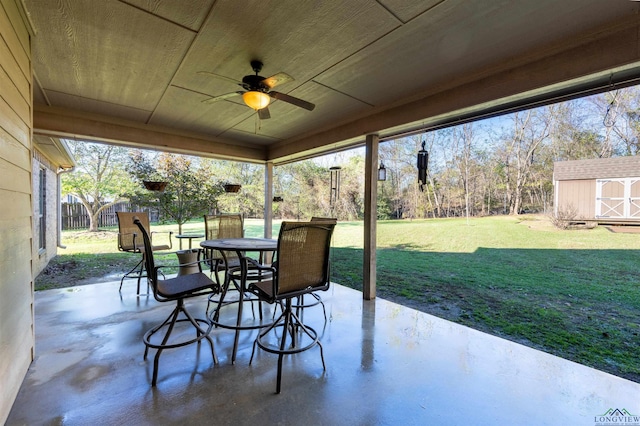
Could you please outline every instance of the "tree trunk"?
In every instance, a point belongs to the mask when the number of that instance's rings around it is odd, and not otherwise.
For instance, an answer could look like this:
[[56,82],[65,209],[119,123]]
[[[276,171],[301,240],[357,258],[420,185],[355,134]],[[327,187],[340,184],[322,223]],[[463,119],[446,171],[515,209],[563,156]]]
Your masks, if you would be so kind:
[[89,228],[89,232],[98,232],[99,230],[99,213],[90,213],[89,216],[90,221]]

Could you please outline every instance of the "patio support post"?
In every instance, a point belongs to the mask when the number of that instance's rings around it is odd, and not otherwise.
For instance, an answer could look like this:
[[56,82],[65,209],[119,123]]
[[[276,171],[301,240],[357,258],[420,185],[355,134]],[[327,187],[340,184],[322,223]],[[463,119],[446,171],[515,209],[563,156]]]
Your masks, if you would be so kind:
[[376,252],[377,210],[377,172],[378,158],[379,138],[377,134],[371,134],[366,136],[365,168],[364,221],[364,240],[363,285],[363,298],[370,301],[376,297]]
[[265,165],[265,185],[264,192],[265,196],[264,209],[264,238],[272,238],[272,232],[273,212],[272,208],[273,192],[273,163],[268,161]]

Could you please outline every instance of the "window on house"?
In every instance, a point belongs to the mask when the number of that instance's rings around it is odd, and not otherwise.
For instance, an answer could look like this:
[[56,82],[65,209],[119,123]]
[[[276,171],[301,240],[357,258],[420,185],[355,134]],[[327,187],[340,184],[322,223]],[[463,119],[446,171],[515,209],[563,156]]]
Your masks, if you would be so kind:
[[38,203],[39,207],[38,212],[38,221],[39,243],[39,250],[44,250],[46,247],[46,168],[40,168],[39,177],[39,198]]

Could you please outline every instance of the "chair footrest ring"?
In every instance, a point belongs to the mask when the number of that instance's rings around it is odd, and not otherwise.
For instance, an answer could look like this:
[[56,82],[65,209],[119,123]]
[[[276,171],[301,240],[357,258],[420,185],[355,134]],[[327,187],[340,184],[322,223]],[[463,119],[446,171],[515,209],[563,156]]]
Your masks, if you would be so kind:
[[[208,338],[212,327],[212,325],[210,321],[203,319],[196,318],[194,319],[197,323],[206,325],[206,329],[198,328],[199,334],[198,332],[195,338],[174,343],[152,343],[150,340],[153,335],[164,328],[170,326],[170,323],[164,323],[146,332],[143,338],[143,342],[148,348],[159,349],[167,349],[181,347],[198,342],[203,339]],[[188,322],[192,324],[188,318],[175,320],[176,323],[181,322]]]
[[215,319],[217,316],[219,319],[219,309],[242,302],[247,303],[260,302],[260,300],[256,298],[246,298],[241,301],[240,299],[228,301],[223,301],[222,306],[219,306],[211,312],[209,320],[213,327],[218,327],[227,329],[242,330],[252,330],[264,328],[269,327],[273,325],[273,321],[266,322],[266,323],[260,320],[259,324],[247,325],[237,325],[237,322],[233,324],[225,323]]
[[[303,329],[303,333],[307,335],[311,340],[309,343],[301,347],[295,347],[287,349],[281,349],[272,343],[271,344],[263,341],[268,335],[268,333],[260,334],[256,339],[256,344],[262,349],[267,352],[277,354],[282,354],[286,355],[299,353],[307,350],[319,344],[319,340],[317,332],[312,328],[308,326],[302,326],[299,324],[294,324],[291,326],[295,328],[302,327]],[[279,327],[284,327],[284,324],[278,324],[271,329]]]

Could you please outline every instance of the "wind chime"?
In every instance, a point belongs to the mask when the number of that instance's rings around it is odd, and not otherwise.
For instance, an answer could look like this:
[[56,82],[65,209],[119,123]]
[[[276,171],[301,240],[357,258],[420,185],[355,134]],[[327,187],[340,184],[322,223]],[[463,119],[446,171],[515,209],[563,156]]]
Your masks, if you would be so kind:
[[424,191],[424,187],[427,183],[428,156],[428,152],[425,149],[425,145],[426,141],[423,140],[422,145],[422,149],[418,151],[417,156],[418,179],[419,183],[419,188],[422,193]]
[[609,129],[615,125],[616,115],[616,101],[618,96],[619,90],[615,90],[615,92],[611,95],[615,88],[613,81],[613,74],[610,75],[609,84],[610,88],[608,93],[611,98],[611,100],[607,107],[603,120],[603,125]]
[[616,110],[615,112],[616,106],[616,102],[618,94],[618,90],[616,90],[608,106],[607,107],[605,115],[603,119],[603,125],[608,128],[615,126]]
[[334,166],[329,169],[330,171],[330,206],[333,208],[339,198],[340,186],[340,177],[341,167],[337,166]]

